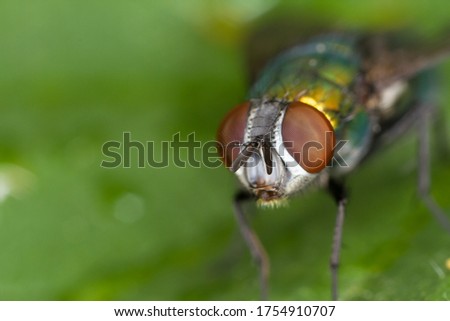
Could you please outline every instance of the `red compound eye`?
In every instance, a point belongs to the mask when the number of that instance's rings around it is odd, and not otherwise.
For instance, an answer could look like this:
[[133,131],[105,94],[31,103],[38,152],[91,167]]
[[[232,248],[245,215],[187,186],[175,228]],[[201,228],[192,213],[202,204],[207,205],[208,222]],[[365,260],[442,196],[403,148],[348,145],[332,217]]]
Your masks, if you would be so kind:
[[230,168],[240,152],[240,146],[243,142],[245,131],[247,125],[248,111],[250,106],[250,102],[245,102],[245,103],[238,105],[229,112],[222,121],[217,133],[218,149],[219,154],[223,161],[226,167]]
[[335,145],[335,134],[332,125],[325,115],[315,108],[301,102],[293,102],[287,108],[283,121],[282,128],[283,142],[290,155],[309,173],[317,173],[324,169],[331,160],[333,156],[333,149]]

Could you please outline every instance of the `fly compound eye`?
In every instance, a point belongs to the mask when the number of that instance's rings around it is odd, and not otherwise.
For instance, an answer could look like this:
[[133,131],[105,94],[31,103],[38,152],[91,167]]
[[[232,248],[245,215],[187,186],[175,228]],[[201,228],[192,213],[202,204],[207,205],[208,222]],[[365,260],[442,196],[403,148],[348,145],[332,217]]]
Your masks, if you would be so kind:
[[217,134],[218,150],[219,154],[227,168],[231,168],[232,164],[237,158],[240,152],[240,147],[244,139],[245,130],[247,126],[248,111],[250,106],[250,102],[245,102],[232,109],[225,117],[222,121]]
[[282,134],[285,147],[289,153],[303,169],[310,173],[317,173],[324,169],[331,160],[333,156],[333,149],[335,145],[335,136],[333,128],[328,119],[317,109],[301,102],[292,102],[287,108],[282,125]]

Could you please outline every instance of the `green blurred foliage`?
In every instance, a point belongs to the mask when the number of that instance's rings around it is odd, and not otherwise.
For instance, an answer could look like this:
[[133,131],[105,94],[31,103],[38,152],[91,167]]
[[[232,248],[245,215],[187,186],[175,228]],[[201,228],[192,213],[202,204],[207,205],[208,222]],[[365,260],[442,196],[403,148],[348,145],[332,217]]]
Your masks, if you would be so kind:
[[[237,185],[234,177],[223,168],[137,168],[135,156],[132,168],[105,169],[100,167],[103,143],[112,140],[121,141],[123,132],[130,132],[133,140],[162,142],[169,140],[179,131],[184,138],[193,131],[202,142],[213,139],[219,122],[228,109],[242,100],[247,89],[242,43],[254,22],[266,15],[296,15],[300,19],[338,22],[351,28],[387,29],[405,25],[429,35],[448,28],[449,14],[447,1],[262,1],[121,1],[1,0],[0,8],[0,300],[232,300],[258,299],[258,280],[255,267],[236,229],[230,202]],[[448,300],[450,296],[450,272],[444,266],[450,255],[450,240],[415,196],[415,137],[411,134],[379,154],[349,178],[351,196],[345,228],[341,275],[342,299],[363,300]],[[312,192],[292,200],[289,207],[275,210],[249,209],[254,214],[254,223],[272,259],[271,299],[325,300],[330,298],[328,264],[335,210],[333,203],[324,192]],[[433,194],[443,207],[450,213],[448,158],[436,147],[433,153]],[[450,64],[440,66],[443,89],[450,87]],[[449,124],[449,90],[442,90],[439,97]]]

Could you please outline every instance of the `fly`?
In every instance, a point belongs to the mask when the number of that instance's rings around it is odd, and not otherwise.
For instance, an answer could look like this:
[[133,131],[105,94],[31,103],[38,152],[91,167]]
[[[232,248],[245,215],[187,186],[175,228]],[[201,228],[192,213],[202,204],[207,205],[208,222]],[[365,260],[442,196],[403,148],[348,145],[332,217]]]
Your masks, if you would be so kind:
[[450,224],[448,219],[429,193],[428,145],[427,130],[433,105],[427,97],[431,89],[432,68],[450,54],[450,46],[446,43],[438,49],[425,50],[418,44],[403,44],[396,35],[365,35],[333,33],[318,36],[279,54],[264,68],[250,90],[247,101],[232,109],[223,120],[218,131],[219,151],[224,163],[238,178],[243,188],[234,198],[234,210],[241,233],[259,269],[262,299],[266,299],[268,294],[269,260],[265,250],[254,230],[250,226],[243,212],[242,202],[254,199],[262,206],[276,206],[285,202],[290,197],[314,184],[320,184],[327,189],[336,201],[337,211],[330,262],[332,299],[338,299],[338,267],[347,196],[344,181],[345,176],[356,168],[380,146],[395,139],[408,128],[416,125],[419,131],[419,148],[418,191],[424,203],[445,229],[450,231]]

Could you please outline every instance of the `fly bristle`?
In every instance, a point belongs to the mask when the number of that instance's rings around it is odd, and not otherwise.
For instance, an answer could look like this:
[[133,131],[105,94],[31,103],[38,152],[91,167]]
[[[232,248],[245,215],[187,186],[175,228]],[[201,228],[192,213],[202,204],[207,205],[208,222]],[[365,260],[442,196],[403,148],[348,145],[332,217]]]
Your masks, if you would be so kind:
[[286,207],[288,204],[288,199],[284,197],[282,198],[272,199],[268,200],[260,199],[257,200],[257,206],[263,208],[273,208]]

